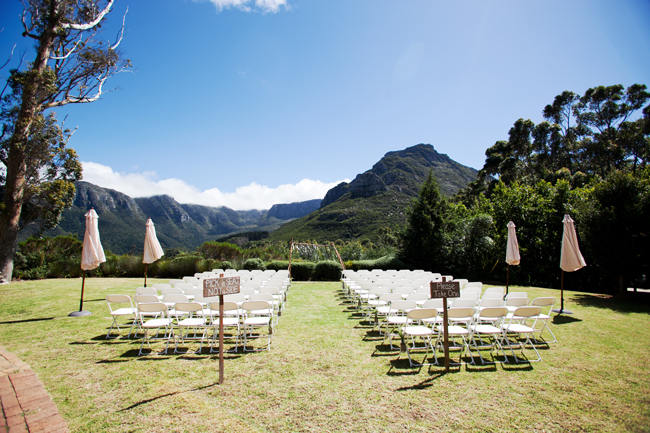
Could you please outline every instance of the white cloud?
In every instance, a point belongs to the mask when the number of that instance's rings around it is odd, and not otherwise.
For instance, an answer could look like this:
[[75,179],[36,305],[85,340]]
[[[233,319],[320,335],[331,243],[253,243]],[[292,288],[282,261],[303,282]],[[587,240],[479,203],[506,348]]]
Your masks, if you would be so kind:
[[[265,12],[277,13],[281,7],[287,8],[287,0],[206,0],[214,4],[218,11],[230,8],[236,8],[246,12],[258,11]],[[194,0],[197,1],[207,1],[205,0]]]
[[[234,192],[222,192],[216,187],[202,191],[180,179],[172,178],[157,180],[154,172],[133,173],[120,173],[115,171],[110,167],[94,162],[82,162],[83,168],[83,180],[99,186],[116,190],[133,197],[142,197],[165,194],[170,196],[180,203],[189,203],[215,207],[224,206],[237,210],[252,209],[268,209],[274,204],[297,202],[323,197],[329,189],[337,185],[340,181],[326,183],[319,180],[303,179],[295,184],[285,184],[275,187],[271,187],[253,182],[248,185],[237,187]],[[349,182],[347,178],[343,181]]]

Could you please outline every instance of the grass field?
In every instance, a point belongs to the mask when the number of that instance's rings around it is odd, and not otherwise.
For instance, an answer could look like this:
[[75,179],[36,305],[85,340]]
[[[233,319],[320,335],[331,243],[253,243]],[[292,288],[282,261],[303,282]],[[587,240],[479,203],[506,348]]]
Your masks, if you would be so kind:
[[[104,298],[109,293],[133,293],[141,279],[87,279],[85,308],[93,312],[90,317],[70,318],[66,315],[78,307],[81,279],[18,282],[0,287],[0,343],[31,365],[44,383],[73,432],[270,432],[430,432],[435,431],[474,432],[599,432],[650,431],[650,309],[646,304],[630,301],[625,302],[585,293],[565,292],[568,307],[576,314],[551,325],[560,342],[543,351],[541,363],[458,368],[447,374],[439,367],[411,369],[398,352],[389,352],[339,297],[340,283],[294,283],[289,292],[287,306],[274,335],[271,352],[226,354],[225,383],[218,386],[218,355],[188,353],[137,357],[138,341],[124,339],[104,340],[110,321]],[[560,296],[557,291],[535,288],[516,288],[529,291],[531,297],[545,295]]]

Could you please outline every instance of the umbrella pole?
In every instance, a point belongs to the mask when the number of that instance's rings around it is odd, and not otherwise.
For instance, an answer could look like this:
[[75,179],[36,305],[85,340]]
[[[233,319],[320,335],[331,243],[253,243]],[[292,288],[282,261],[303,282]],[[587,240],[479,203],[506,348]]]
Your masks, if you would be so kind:
[[564,281],[564,272],[562,269],[561,274],[561,304],[560,309],[553,309],[552,311],[558,314],[573,314],[573,312],[568,310],[564,310],[564,299],[563,295]]
[[145,264],[144,267],[144,287],[147,287],[147,270],[148,264]]
[[509,265],[507,265],[506,283],[506,292],[505,296],[507,297],[509,289]]
[[90,311],[84,311],[83,308],[83,302],[85,283],[86,273],[84,269],[82,276],[81,298],[80,301],[79,311],[76,311],[69,314],[69,316],[73,317],[86,316],[91,314]]

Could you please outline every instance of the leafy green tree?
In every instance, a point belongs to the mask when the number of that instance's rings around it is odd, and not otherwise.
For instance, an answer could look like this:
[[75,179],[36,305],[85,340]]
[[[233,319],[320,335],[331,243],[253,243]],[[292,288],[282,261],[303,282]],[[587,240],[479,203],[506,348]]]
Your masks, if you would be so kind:
[[418,199],[413,203],[407,218],[407,226],[402,237],[400,259],[408,264],[421,269],[442,271],[446,269],[443,241],[443,234],[445,230],[444,222],[448,207],[447,201],[441,194],[436,180],[431,172],[430,172],[420,191]]
[[[29,184],[29,164],[33,157],[33,137],[48,128],[46,110],[74,103],[86,103],[95,101],[101,96],[105,81],[112,75],[128,65],[128,61],[122,60],[117,50],[122,38],[121,32],[114,44],[108,44],[99,38],[101,23],[112,8],[114,0],[26,0],[22,21],[24,28],[23,36],[37,40],[35,57],[25,70],[12,70],[9,80],[19,85],[10,85],[17,100],[15,114],[3,116],[3,141],[5,141],[3,206],[0,212],[0,281],[10,281],[12,277],[14,256],[22,212]],[[69,154],[71,163],[74,158]]]
[[225,242],[208,241],[204,243],[198,248],[197,252],[204,257],[210,259],[214,259],[222,261],[226,260],[230,261],[241,258],[244,252],[239,246],[231,243]]
[[648,276],[650,271],[650,169],[646,169],[635,174],[623,171],[613,171],[606,179],[595,186],[589,200],[585,200],[579,208],[579,216],[582,220],[581,231],[584,241],[584,251],[595,278],[595,283],[605,288],[615,287],[621,295],[629,284]]

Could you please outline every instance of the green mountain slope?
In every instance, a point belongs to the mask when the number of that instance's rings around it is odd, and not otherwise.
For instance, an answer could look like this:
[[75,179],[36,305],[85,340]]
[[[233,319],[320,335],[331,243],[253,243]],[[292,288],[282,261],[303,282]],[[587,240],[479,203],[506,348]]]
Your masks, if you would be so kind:
[[438,181],[443,194],[451,196],[464,187],[476,177],[477,171],[454,161],[446,155],[438,153],[430,144],[419,144],[400,151],[389,152],[369,170],[359,175],[350,183],[342,183],[328,191],[321,204],[321,208],[308,215],[285,224],[270,235],[270,239],[285,240],[289,239],[326,241],[325,240],[366,238],[376,241],[381,235],[381,231],[387,228],[396,231],[405,224],[408,205],[418,195],[421,185],[431,170]]
[[[173,248],[192,250],[206,241],[230,234],[251,231],[271,231],[294,218],[304,215],[318,208],[320,200],[277,205],[269,210],[252,210],[238,211],[223,207],[212,207],[189,204],[181,204],[167,195],[139,198],[132,198],[120,192],[81,181],[76,183],[76,196],[72,207],[64,211],[60,224],[55,228],[44,233],[45,236],[71,234],[83,240],[85,225],[84,214],[92,207],[98,212],[100,235],[104,248],[118,254],[125,253],[141,254],[143,248],[146,218],[150,218],[154,221],[158,238],[164,249]],[[36,233],[36,225],[26,226],[20,235],[20,241]]]

